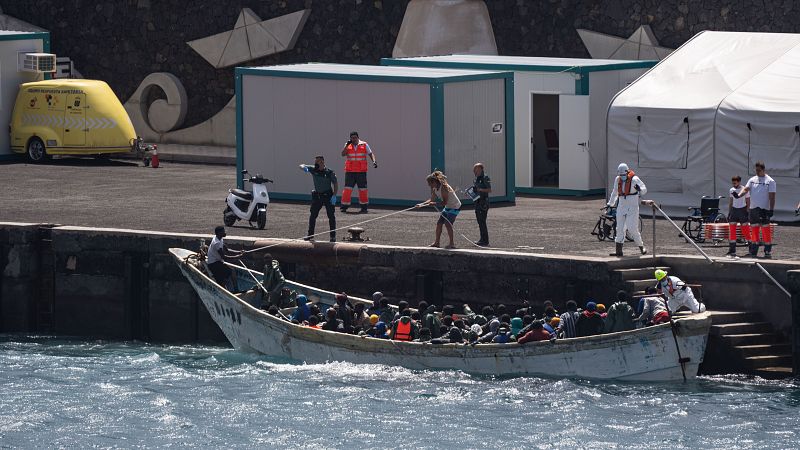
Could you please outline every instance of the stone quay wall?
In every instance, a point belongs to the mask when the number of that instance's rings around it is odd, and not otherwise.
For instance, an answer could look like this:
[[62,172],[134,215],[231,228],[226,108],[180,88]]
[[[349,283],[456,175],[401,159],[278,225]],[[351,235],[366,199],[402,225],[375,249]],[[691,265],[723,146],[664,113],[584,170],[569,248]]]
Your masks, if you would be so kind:
[[[4,13],[49,30],[54,54],[70,57],[84,77],[106,80],[123,102],[131,96],[145,76],[153,72],[169,72],[180,78],[186,89],[189,101],[185,127],[201,123],[222,109],[234,94],[233,68],[215,69],[187,45],[188,41],[231,30],[242,8],[250,8],[264,20],[308,8],[312,11],[293,50],[250,61],[246,65],[269,65],[316,61],[359,64],[378,64],[380,58],[391,56],[408,0],[288,0],[274,1],[240,0],[225,1],[199,0],[188,2],[141,0],[98,2],[83,0],[5,0],[1,5]],[[702,30],[783,32],[800,33],[800,23],[796,19],[800,4],[786,0],[743,1],[663,0],[488,0],[488,7],[499,53],[505,55],[574,57],[589,57],[575,29],[581,28],[627,38],[642,24],[650,25],[661,46],[676,48]]]

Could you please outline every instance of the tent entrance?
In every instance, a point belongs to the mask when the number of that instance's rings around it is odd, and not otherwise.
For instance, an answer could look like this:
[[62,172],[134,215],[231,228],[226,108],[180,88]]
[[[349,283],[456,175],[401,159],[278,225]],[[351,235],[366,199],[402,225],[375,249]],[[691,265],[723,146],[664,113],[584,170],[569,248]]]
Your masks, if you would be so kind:
[[531,146],[532,178],[534,187],[559,187],[559,94],[537,94],[533,93],[530,101],[531,115],[531,123],[530,127],[531,139]]

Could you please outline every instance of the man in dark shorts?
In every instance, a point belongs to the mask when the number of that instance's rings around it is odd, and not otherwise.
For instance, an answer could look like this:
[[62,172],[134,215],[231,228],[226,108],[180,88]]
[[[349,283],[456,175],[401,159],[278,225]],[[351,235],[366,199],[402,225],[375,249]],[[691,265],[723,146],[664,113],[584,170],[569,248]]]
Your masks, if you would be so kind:
[[359,190],[358,195],[362,213],[367,213],[369,200],[367,185],[367,159],[370,158],[374,169],[378,167],[374,154],[368,143],[359,138],[358,132],[352,131],[350,134],[350,138],[345,144],[341,152],[341,156],[346,157],[345,170],[345,187],[343,193],[341,204],[341,211],[345,213],[351,204],[351,199],[353,188],[357,185]]
[[729,249],[727,256],[736,257],[737,232],[737,224],[740,228],[742,237],[748,239],[750,226],[749,219],[750,193],[745,193],[741,183],[741,177],[737,175],[732,178],[732,186],[729,192],[729,212],[727,217],[729,224]]
[[[207,252],[207,265],[213,277],[218,284],[233,292],[236,291],[236,282],[232,275],[233,273],[231,269],[225,265],[226,258],[238,258],[242,256],[244,252],[234,252],[229,250],[224,243],[224,238],[226,234],[224,225],[215,227],[215,236],[212,240]],[[230,280],[231,286],[228,285]]]
[[338,183],[335,173],[330,169],[326,167],[324,157],[320,155],[315,157],[315,162],[314,166],[301,164],[300,168],[313,176],[314,188],[311,193],[312,197],[308,230],[305,240],[312,240],[315,233],[315,228],[316,220],[321,209],[324,205],[329,220],[330,232],[330,242],[336,242],[336,231],[335,206],[337,201]]

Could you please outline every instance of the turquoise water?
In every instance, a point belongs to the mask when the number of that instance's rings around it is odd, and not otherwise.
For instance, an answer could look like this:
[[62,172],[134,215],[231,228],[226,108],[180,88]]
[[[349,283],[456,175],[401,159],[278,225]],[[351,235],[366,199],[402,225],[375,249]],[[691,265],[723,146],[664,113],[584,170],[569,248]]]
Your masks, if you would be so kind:
[[0,335],[0,447],[30,448],[106,448],[205,447],[228,448],[318,447],[333,448],[369,447],[474,448],[748,448],[800,448],[800,384],[734,377],[703,378],[686,384],[603,383],[575,380],[476,377],[454,371],[415,371],[399,368],[341,363],[302,365],[238,352],[224,347],[172,346]]

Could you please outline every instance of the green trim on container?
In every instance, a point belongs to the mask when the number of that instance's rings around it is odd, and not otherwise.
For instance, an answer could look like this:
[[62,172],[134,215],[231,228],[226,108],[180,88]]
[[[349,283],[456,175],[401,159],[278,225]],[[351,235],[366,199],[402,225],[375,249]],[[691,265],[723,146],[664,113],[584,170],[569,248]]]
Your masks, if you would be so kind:
[[20,32],[20,34],[0,34],[0,41],[23,40],[35,40],[40,39],[44,41],[43,52],[49,52],[50,40],[50,32]]
[[514,104],[514,77],[505,79],[504,89],[505,87],[505,119],[506,125],[505,135],[506,157],[506,196],[511,202],[515,201],[515,194],[514,190],[515,184],[515,127]]
[[439,68],[478,70],[533,72],[563,72],[584,73],[602,71],[621,70],[641,68],[650,68],[656,65],[659,61],[651,60],[635,61],[603,65],[571,66],[563,65],[559,66],[543,65],[505,64],[462,62],[434,60],[430,59],[424,60],[409,58],[382,58],[380,62],[382,66],[393,66]]
[[236,73],[242,75],[268,76],[275,77],[320,79],[387,82],[410,83],[441,84],[453,82],[473,81],[511,77],[513,77],[513,73],[500,73],[496,72],[470,75],[459,75],[440,77],[419,77],[394,75],[354,74],[344,74],[336,73],[292,71],[280,70],[279,66],[266,68],[259,68],[237,67]]
[[575,95],[589,95],[589,73],[578,73],[579,78],[575,80]]
[[580,197],[584,196],[605,195],[605,189],[601,188],[596,189],[582,190],[564,189],[545,187],[516,187],[516,192],[520,194],[545,195],[572,196],[576,196]]
[[445,119],[444,104],[444,89],[442,85],[438,83],[430,84],[429,94],[430,100],[430,116],[431,154],[431,171],[438,170],[445,171],[445,148],[444,123]]
[[235,85],[236,107],[236,173],[237,187],[242,190],[244,186],[241,175],[241,171],[243,170],[243,159],[244,155],[243,140],[243,115],[242,92],[243,88],[242,83],[242,75],[240,72],[240,68],[235,68]]

